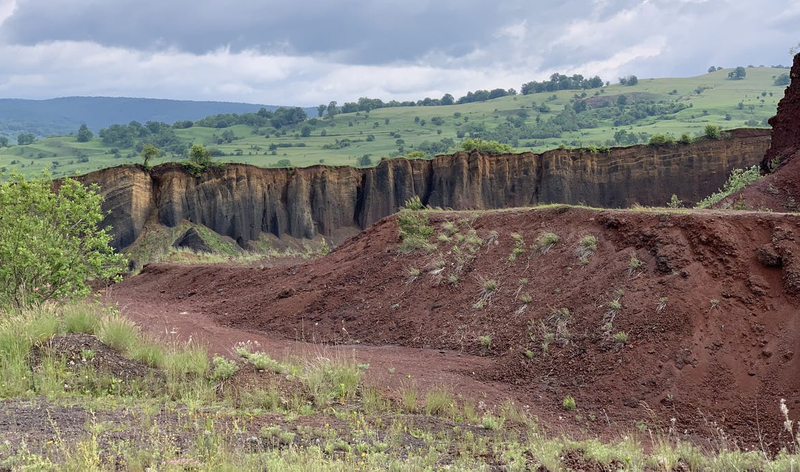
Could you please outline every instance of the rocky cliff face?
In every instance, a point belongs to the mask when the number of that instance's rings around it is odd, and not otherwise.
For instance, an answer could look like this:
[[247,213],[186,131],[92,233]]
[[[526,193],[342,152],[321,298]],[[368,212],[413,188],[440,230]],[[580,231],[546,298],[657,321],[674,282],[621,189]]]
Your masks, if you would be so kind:
[[800,148],[800,54],[796,54],[790,73],[791,82],[778,106],[777,114],[768,121],[773,128],[771,146],[762,162],[762,170],[768,173],[771,161],[777,157],[783,160],[795,154]]
[[721,186],[732,169],[759,163],[769,145],[769,130],[736,130],[729,139],[665,147],[639,146],[612,149],[609,153],[590,154],[569,150],[553,150],[540,155],[531,153],[487,157],[476,152],[439,156],[430,161],[397,159],[383,161],[376,167],[367,169],[316,167],[297,169],[265,169],[236,163],[215,169],[198,178],[188,175],[176,163],[159,166],[148,173],[138,166],[125,166],[103,170],[81,177],[82,182],[99,184],[106,198],[105,209],[111,211],[104,223],[113,227],[115,248],[124,248],[136,240],[147,222],[173,226],[184,219],[204,225],[243,244],[258,237],[263,232],[306,239],[321,234],[337,240],[337,236],[361,229],[394,212],[408,199],[417,194],[429,206],[457,209],[488,209],[549,203],[583,204],[601,207],[627,207],[633,204],[664,205],[674,193],[686,202],[695,202]]

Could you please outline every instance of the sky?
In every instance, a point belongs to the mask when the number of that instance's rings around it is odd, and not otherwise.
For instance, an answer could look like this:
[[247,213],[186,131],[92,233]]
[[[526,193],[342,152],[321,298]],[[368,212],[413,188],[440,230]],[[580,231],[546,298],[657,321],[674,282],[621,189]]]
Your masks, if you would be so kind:
[[451,94],[457,98],[472,89],[519,88],[531,80],[544,80],[554,73],[596,75],[611,81],[632,74],[640,78],[697,76],[712,66],[791,64],[789,49],[800,43],[800,0],[365,0],[51,0],[0,0],[0,98],[44,99],[65,96],[115,96],[243,102],[276,105],[313,106],[335,100],[341,103],[364,97],[401,100],[414,100]]

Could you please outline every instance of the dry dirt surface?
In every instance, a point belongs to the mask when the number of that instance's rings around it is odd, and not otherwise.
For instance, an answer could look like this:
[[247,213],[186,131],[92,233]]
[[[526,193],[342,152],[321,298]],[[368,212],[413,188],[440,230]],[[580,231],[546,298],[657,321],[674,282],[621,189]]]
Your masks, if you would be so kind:
[[[777,213],[595,210],[561,206],[548,208],[482,212],[430,212],[430,224],[436,228],[436,249],[401,253],[396,216],[384,219],[323,258],[290,267],[265,268],[147,265],[141,273],[112,288],[108,296],[129,316],[151,332],[203,341],[215,352],[228,352],[234,343],[253,339],[278,358],[315,351],[356,357],[358,363],[369,363],[368,379],[389,390],[412,380],[423,389],[446,384],[458,393],[475,397],[490,405],[509,397],[530,408],[532,414],[561,431],[603,435],[610,432],[648,428],[711,445],[725,440],[775,451],[791,439],[781,435],[780,398],[785,398],[795,420],[800,407],[800,320],[798,316],[800,216]],[[581,260],[578,251],[587,235],[596,237],[596,249]],[[546,231],[556,234],[559,240],[546,251],[536,241]],[[562,407],[562,399],[574,396],[578,410],[567,412]]]

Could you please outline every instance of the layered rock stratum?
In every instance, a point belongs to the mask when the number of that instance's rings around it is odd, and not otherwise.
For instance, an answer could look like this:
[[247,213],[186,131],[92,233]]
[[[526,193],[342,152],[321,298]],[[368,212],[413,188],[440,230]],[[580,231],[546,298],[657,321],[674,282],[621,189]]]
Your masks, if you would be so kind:
[[197,178],[177,164],[166,164],[147,171],[139,166],[123,166],[101,170],[81,177],[84,183],[98,183],[106,200],[103,208],[109,212],[104,224],[113,226],[113,246],[124,249],[138,238],[146,224],[160,224],[172,227],[184,220],[203,225],[244,245],[263,233],[309,239],[321,234],[336,243],[394,212],[415,194],[427,205],[457,210],[506,208],[552,203],[581,204],[605,208],[664,205],[674,193],[687,203],[699,201],[722,185],[732,169],[759,164],[769,145],[769,130],[734,130],[726,140],[701,140],[694,144],[657,147],[644,145],[612,149],[605,153],[560,149],[539,154],[529,153],[495,156],[461,152],[428,160],[391,159],[382,161],[377,167],[364,169],[318,166],[294,169],[271,169],[233,163],[213,169]]

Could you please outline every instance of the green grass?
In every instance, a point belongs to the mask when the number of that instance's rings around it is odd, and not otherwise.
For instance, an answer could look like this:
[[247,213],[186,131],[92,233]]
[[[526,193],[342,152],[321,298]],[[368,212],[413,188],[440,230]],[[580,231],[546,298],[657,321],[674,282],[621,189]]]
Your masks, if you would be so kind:
[[[307,138],[299,137],[300,126],[286,129],[286,135],[265,137],[254,133],[250,127],[242,125],[230,127],[237,139],[230,143],[215,146],[211,138],[222,133],[222,129],[196,127],[175,131],[181,140],[213,146],[226,155],[213,158],[221,162],[240,162],[265,167],[273,166],[280,160],[289,160],[292,166],[301,167],[314,165],[355,166],[363,155],[369,155],[374,165],[383,157],[398,157],[412,152],[424,142],[438,142],[447,137],[457,144],[467,137],[459,138],[458,133],[471,123],[482,123],[487,130],[493,130],[510,116],[525,112],[529,115],[525,123],[533,124],[538,114],[544,121],[560,113],[580,91],[560,91],[505,97],[485,102],[449,106],[384,108],[371,111],[336,115],[332,120],[320,120]],[[616,126],[609,120],[601,120],[597,127],[565,133],[560,138],[524,139],[514,145],[517,151],[542,151],[559,147],[599,147],[613,143],[615,132],[622,130],[637,133],[672,135],[677,141],[684,132],[691,137],[702,136],[708,123],[728,129],[748,127],[755,123],[766,128],[765,120],[775,114],[777,104],[785,88],[773,85],[773,77],[788,72],[784,69],[748,67],[745,80],[727,80],[728,69],[689,78],[640,79],[637,86],[628,87],[615,84],[600,89],[588,90],[587,97],[616,97],[622,94],[643,94],[654,99],[685,104],[689,107],[665,119],[647,117],[625,126]],[[86,143],[78,143],[73,135],[41,139],[33,144],[0,149],[0,168],[30,175],[49,167],[55,176],[75,175],[122,164],[138,163],[142,160],[133,149],[119,149],[120,158],[116,158],[97,137]],[[351,144],[340,149],[322,149],[338,140],[349,139]],[[169,155],[155,160],[155,165],[168,161],[182,160],[181,156]],[[533,102],[551,107],[549,112],[541,113],[532,108]],[[270,144],[294,146],[277,148],[274,156],[269,150]],[[78,162],[78,152],[88,157],[88,162]],[[430,121],[435,117],[443,118],[438,127]],[[402,151],[396,142],[403,139]],[[302,142],[305,147],[293,147]],[[371,134],[375,140],[366,140]]]

